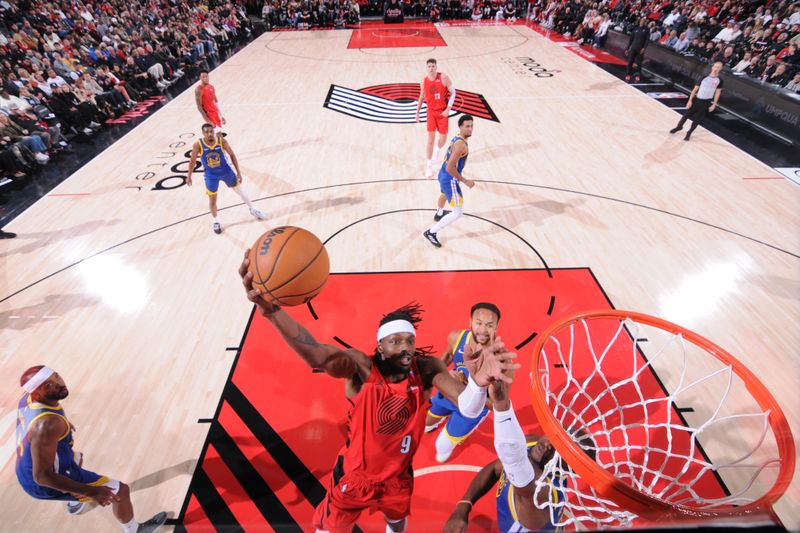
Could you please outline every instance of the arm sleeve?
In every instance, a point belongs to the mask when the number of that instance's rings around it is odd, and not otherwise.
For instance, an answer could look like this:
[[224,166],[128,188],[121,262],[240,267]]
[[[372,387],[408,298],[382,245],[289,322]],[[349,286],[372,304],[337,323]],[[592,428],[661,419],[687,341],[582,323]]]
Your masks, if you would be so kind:
[[479,416],[486,403],[486,388],[478,386],[470,376],[467,381],[467,385],[458,397],[458,407],[461,414],[468,418],[475,418]]

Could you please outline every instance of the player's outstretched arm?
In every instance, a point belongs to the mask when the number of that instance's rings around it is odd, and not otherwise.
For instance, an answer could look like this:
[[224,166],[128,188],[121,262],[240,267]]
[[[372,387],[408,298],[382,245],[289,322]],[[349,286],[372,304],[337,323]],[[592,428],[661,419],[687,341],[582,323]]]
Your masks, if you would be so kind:
[[271,303],[264,299],[259,289],[252,287],[253,276],[248,270],[249,262],[248,255],[249,251],[245,251],[244,259],[239,269],[239,273],[249,300],[255,303],[262,315],[266,317],[278,331],[289,346],[312,368],[322,370],[334,377],[341,378],[350,378],[357,374],[365,381],[368,379],[371,368],[371,361],[367,355],[355,349],[349,349],[345,350],[333,345],[318,343],[306,329],[278,306]]
[[528,441],[534,442],[539,439],[526,437],[517,418],[509,396],[509,382],[495,381],[488,388],[489,396],[494,406],[494,443],[502,468],[513,487],[514,504],[520,524],[526,528],[535,531],[544,528],[549,522],[550,514],[548,509],[538,509],[534,503],[536,481],[542,474],[540,463],[545,455],[552,453],[552,445],[548,442],[542,442],[528,450]]
[[496,460],[482,468],[471,482],[462,498],[458,501],[453,512],[443,528],[444,533],[463,533],[466,531],[469,519],[469,515],[475,502],[485,495],[498,481],[502,472],[502,467],[499,460]]

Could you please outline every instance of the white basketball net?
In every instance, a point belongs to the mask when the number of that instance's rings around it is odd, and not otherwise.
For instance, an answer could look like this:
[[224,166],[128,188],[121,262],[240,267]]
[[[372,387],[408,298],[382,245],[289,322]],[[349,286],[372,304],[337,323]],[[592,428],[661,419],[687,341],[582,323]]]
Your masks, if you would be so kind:
[[[566,356],[555,334],[542,347],[539,369],[532,369],[532,381],[538,378],[554,417],[581,448],[596,455],[595,460],[603,468],[638,491],[665,502],[701,509],[722,509],[755,501],[750,488],[765,468],[778,466],[781,461],[774,450],[766,461],[751,457],[764,442],[770,427],[767,412],[721,414],[735,375],[729,365],[699,378],[687,379],[687,345],[695,347],[679,334],[668,334],[670,339],[645,361],[641,351],[641,324],[629,319],[616,319],[619,324],[609,343],[598,353],[593,344],[587,319],[569,325],[569,345]],[[571,526],[577,529],[629,526],[638,517],[597,494],[594,489],[572,472],[557,453],[544,467],[544,474],[538,478],[534,500],[538,508],[550,510],[552,524],[558,526]],[[697,447],[698,437],[719,423],[729,424],[734,419],[738,425],[743,419],[755,420],[762,429],[760,436],[750,434],[746,451],[722,458],[724,462],[710,463]],[[676,398],[711,379],[720,380],[723,392],[719,398],[707,398],[716,406],[704,421],[687,426],[676,413]],[[644,397],[642,381],[654,379],[652,366],[668,349],[683,356],[678,384],[670,395],[657,397]],[[700,478],[731,468],[747,469],[745,480],[727,495],[722,492],[712,497],[697,488]],[[613,347],[618,358],[621,345],[633,360],[633,373],[628,377],[608,377],[609,369],[602,366]],[[574,358],[575,328],[580,323],[588,350]],[[583,366],[579,376],[573,375],[574,362]]]

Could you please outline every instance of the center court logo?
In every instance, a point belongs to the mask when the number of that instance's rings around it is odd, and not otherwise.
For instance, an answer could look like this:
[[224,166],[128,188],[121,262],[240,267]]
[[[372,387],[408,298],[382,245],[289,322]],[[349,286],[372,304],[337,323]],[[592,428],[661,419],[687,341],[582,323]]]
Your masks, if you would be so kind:
[[[414,123],[416,109],[420,88],[419,83],[396,83],[379,85],[356,90],[337,85],[331,85],[323,106],[328,109],[367,121],[386,123],[409,124]],[[450,116],[464,113],[495,122],[500,122],[484,97],[477,93],[456,89],[456,98]],[[420,121],[426,121],[427,109],[424,102],[420,111]]]

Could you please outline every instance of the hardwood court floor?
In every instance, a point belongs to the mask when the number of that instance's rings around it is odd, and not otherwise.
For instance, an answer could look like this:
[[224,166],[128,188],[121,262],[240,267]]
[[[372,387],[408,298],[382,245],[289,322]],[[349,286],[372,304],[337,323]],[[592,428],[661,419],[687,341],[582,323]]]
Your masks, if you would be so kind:
[[[233,362],[229,347],[239,346],[251,311],[235,272],[244,251],[267,226],[301,225],[324,239],[360,220],[328,246],[333,273],[552,268],[589,267],[615,307],[662,316],[707,336],[745,362],[779,399],[796,435],[800,434],[800,407],[795,396],[800,340],[800,190],[784,179],[751,179],[777,176],[770,168],[700,128],[689,143],[667,133],[677,120],[675,113],[524,26],[440,27],[446,48],[347,49],[351,31],[265,34],[210,74],[228,121],[228,139],[241,161],[247,190],[270,219],[254,221],[231,191],[220,191],[222,235],[213,235],[200,175],[192,188],[181,185],[191,144],[199,134],[200,121],[191,92],[180,95],[8,225],[20,237],[0,242],[3,277],[0,283],[0,368],[5,384],[0,391],[0,496],[4,502],[0,519],[8,530],[113,530],[111,513],[96,510],[68,521],[61,506],[31,501],[17,486],[13,470],[15,407],[19,396],[18,377],[29,365],[46,363],[62,373],[72,393],[63,406],[78,429],[76,447],[86,454],[86,467],[131,482],[138,519],[162,509],[178,515],[209,428],[197,420],[213,417]],[[476,119],[465,175],[479,181],[465,196],[466,216],[440,234],[443,248],[435,251],[421,236],[432,215],[438,184],[423,177],[424,126],[366,121],[322,106],[334,85],[352,90],[422,80],[425,59],[433,55],[458,88],[482,95],[499,121]],[[777,508],[787,528],[800,528],[800,486],[797,478]],[[556,73],[550,78],[528,77],[516,58],[532,58]],[[427,316],[447,329],[465,326],[467,309],[457,308],[445,316]],[[379,316],[360,316],[358,301],[346,309],[370,331]]]

